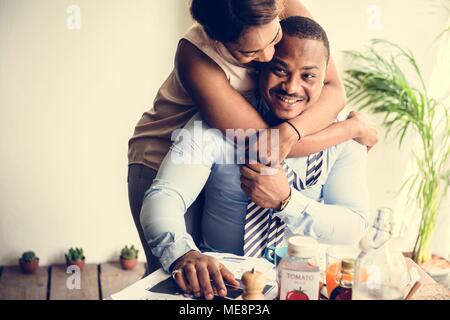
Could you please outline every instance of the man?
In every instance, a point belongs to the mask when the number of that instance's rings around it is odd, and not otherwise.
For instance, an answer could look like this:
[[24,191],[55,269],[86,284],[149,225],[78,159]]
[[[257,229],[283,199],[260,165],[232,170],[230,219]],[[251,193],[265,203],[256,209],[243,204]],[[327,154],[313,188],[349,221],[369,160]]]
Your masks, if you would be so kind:
[[[146,194],[141,213],[141,221],[145,235],[154,255],[158,257],[165,271],[174,271],[175,280],[183,291],[199,296],[203,293],[206,299],[213,299],[211,279],[220,296],[226,295],[224,280],[232,285],[238,285],[232,274],[214,258],[204,255],[200,251],[217,251],[249,256],[262,256],[268,246],[278,246],[293,234],[302,234],[316,238],[320,243],[335,244],[353,244],[361,238],[367,226],[368,206],[365,170],[366,158],[366,148],[354,141],[345,142],[304,158],[288,159],[271,174],[261,174],[269,171],[270,167],[259,163],[241,166],[228,160],[235,158],[236,145],[225,138],[221,133],[195,121],[201,119],[197,114],[179,134],[170,152],[165,158],[153,184]],[[321,94],[330,51],[327,37],[323,29],[312,20],[302,17],[292,17],[282,21],[284,37],[277,47],[274,59],[261,70],[259,88],[249,99],[267,121],[272,124],[294,118],[315,102]],[[201,191],[205,186],[205,200],[202,224],[202,242],[199,249],[186,231],[183,215]],[[353,123],[360,121],[355,116],[345,121]]]

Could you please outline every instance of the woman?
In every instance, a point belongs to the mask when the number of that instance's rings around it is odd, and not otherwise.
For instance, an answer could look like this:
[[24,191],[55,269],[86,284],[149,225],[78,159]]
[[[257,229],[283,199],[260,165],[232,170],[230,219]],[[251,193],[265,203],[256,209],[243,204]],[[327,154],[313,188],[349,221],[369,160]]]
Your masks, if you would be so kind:
[[[128,180],[130,204],[135,222],[149,262],[151,255],[140,225],[139,216],[145,191],[150,187],[162,160],[167,153],[171,144],[171,135],[174,130],[183,127],[194,114],[199,111],[210,126],[224,131],[228,129],[261,129],[269,127],[254,108],[240,94],[253,88],[252,73],[252,62],[267,62],[271,60],[277,43],[281,40],[282,34],[279,20],[292,15],[310,16],[309,12],[296,0],[192,0],[191,14],[198,23],[191,27],[179,43],[177,50],[174,69],[157,94],[153,108],[142,116],[129,143],[129,169]],[[345,92],[333,61],[330,61],[323,91],[318,102],[289,124],[284,123],[276,127],[279,131],[280,141],[279,159],[283,159],[287,156],[305,156],[349,139],[364,139],[361,143],[373,145],[376,135],[367,134],[370,128],[357,116],[350,121],[330,126],[345,105]]]

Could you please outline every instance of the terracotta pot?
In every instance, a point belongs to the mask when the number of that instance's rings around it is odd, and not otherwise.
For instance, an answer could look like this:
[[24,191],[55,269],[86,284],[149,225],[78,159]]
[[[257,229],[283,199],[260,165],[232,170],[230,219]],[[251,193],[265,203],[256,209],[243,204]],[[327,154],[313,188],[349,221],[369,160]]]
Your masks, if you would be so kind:
[[21,259],[23,258],[20,258],[19,261],[20,266],[24,274],[34,274],[38,268],[39,266],[39,258],[30,262],[26,262]]
[[120,258],[120,262],[123,269],[127,270],[131,270],[132,269],[137,265],[138,261],[137,259],[128,260],[126,259]]
[[80,270],[84,268],[85,264],[85,259],[74,261],[71,260],[66,258],[66,262],[67,266],[75,265],[79,267],[80,269]]

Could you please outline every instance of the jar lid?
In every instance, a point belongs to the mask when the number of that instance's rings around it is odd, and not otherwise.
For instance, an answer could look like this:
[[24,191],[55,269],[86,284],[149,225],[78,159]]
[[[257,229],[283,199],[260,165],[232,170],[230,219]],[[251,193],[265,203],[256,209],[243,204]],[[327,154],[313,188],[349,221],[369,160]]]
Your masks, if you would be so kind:
[[355,260],[356,259],[348,258],[344,258],[341,262],[341,266],[343,274],[344,273],[352,273],[354,268]]
[[304,258],[309,258],[317,255],[318,248],[318,244],[316,240],[310,237],[302,236],[292,236],[288,241],[288,255],[293,256]]

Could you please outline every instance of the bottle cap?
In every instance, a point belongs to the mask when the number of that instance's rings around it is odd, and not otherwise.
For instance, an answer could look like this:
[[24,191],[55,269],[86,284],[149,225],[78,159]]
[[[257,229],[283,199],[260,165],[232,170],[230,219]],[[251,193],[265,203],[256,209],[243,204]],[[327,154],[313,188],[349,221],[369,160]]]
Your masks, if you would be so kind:
[[355,259],[349,258],[344,258],[341,262],[341,266],[343,274],[344,273],[352,273],[354,269]]
[[309,258],[315,256],[317,253],[318,248],[318,244],[316,240],[310,237],[300,236],[294,236],[288,239],[288,255],[293,256],[304,258]]

